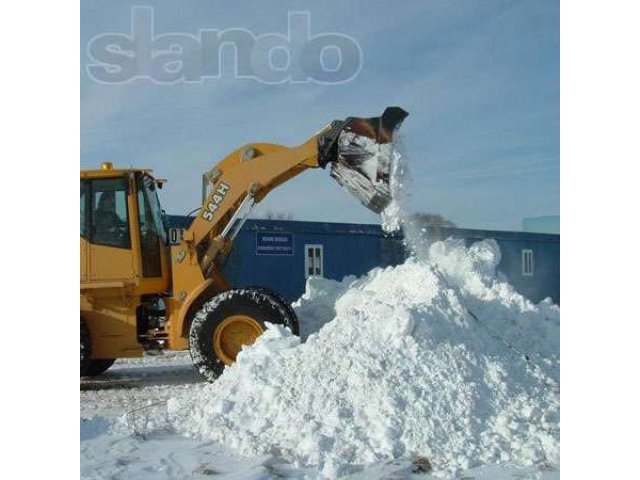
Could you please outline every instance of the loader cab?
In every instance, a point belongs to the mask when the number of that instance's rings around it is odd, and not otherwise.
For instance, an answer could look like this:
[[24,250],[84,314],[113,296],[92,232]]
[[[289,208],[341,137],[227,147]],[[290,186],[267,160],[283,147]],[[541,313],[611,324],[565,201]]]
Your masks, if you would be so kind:
[[157,183],[148,170],[115,169],[108,163],[104,163],[101,169],[81,172],[80,191],[81,282],[97,288],[124,288],[130,293],[141,295],[159,293],[167,291],[170,277],[165,227],[157,191]]

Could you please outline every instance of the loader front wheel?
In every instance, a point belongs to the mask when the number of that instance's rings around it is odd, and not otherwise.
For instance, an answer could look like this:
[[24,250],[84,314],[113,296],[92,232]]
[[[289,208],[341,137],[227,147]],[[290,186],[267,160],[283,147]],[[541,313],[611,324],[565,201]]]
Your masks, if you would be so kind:
[[266,323],[278,324],[287,327],[294,333],[298,334],[298,323],[295,314],[288,304],[276,294],[262,288],[237,288],[216,295],[203,305],[197,313],[192,323],[189,338],[191,356],[195,366],[208,381],[212,382],[221,374],[226,366],[234,363],[238,354],[244,346],[252,344],[266,329]]

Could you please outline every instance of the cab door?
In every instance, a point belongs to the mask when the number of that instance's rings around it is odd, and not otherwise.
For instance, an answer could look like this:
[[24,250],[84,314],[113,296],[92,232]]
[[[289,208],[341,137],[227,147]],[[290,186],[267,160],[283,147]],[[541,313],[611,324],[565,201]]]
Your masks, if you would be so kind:
[[119,281],[127,283],[135,280],[135,268],[131,237],[130,218],[132,213],[129,204],[128,194],[130,186],[128,177],[116,177],[88,180],[89,188],[89,259],[88,280],[102,282],[107,281]]
[[155,187],[151,178],[147,176],[137,175],[137,183],[138,217],[140,241],[141,253],[142,273],[143,277],[150,278],[162,277],[162,262],[161,225],[156,221],[153,200],[150,195],[151,189]]
[[134,232],[134,240],[138,238],[139,246],[139,264],[138,268],[141,275],[138,292],[142,294],[164,292],[169,288],[170,273],[166,233],[162,219],[162,211],[157,194],[155,180],[146,173],[136,173],[137,221],[131,225],[137,225],[137,232]]

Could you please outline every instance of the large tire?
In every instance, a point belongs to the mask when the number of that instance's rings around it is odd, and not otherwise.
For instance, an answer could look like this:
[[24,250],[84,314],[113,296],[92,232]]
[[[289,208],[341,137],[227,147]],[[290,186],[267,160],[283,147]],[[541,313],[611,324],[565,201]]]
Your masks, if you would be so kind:
[[285,309],[287,313],[286,316],[289,320],[289,322],[286,326],[291,330],[294,335],[298,336],[300,335],[299,328],[299,324],[297,316],[293,308],[290,303],[285,300],[281,295],[274,291],[270,289],[263,287],[250,287],[251,289],[258,290],[272,297],[272,299],[280,304],[283,309]]
[[82,377],[88,375],[89,370],[91,363],[91,359],[92,347],[91,340],[88,328],[85,323],[85,322],[81,320],[80,327],[80,376]]
[[109,359],[92,359],[86,376],[96,376],[101,374],[108,370],[115,362],[114,357]]
[[296,335],[300,331],[295,313],[288,303],[275,293],[263,288],[236,288],[218,294],[202,305],[191,325],[189,338],[190,352],[194,365],[207,380],[212,382],[222,374],[226,365],[233,363],[238,352],[244,345],[251,344],[266,328],[266,322],[287,327]]
[[88,328],[84,321],[81,320],[80,327],[80,377],[91,376],[96,376],[103,373],[114,364],[115,359],[92,359],[92,343],[90,333]]

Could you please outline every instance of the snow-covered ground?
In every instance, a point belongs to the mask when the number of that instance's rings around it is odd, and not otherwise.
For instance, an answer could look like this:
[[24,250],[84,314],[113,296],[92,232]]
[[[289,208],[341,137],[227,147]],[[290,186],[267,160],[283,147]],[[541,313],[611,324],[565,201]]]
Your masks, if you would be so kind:
[[[496,242],[485,241],[468,248],[456,240],[432,244],[426,259],[412,259],[394,268],[376,269],[360,279],[348,278],[340,282],[312,278],[303,297],[293,305],[301,321],[301,340],[280,328],[270,328],[253,346],[242,351],[237,361],[213,385],[202,382],[185,352],[118,362],[101,378],[81,384],[81,473],[83,478],[311,478],[326,477],[375,478],[559,478],[559,308],[548,302],[532,305],[495,274],[500,254]],[[417,471],[428,462],[430,474]]]

